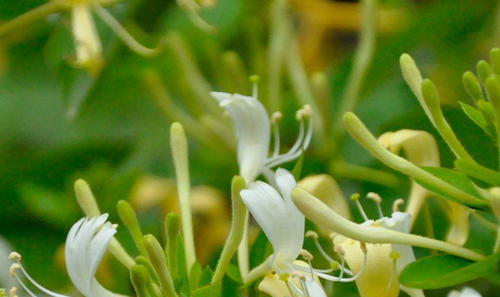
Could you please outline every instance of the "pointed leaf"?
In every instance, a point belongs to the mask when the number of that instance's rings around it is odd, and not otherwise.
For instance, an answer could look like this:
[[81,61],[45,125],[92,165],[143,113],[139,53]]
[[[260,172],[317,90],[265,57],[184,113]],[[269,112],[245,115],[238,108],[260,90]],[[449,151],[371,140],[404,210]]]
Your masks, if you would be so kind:
[[468,160],[460,159],[455,161],[455,165],[464,173],[471,177],[485,182],[493,186],[500,186],[500,173],[488,168],[482,166],[474,162]]
[[478,203],[484,201],[483,197],[480,194],[475,187],[472,181],[463,173],[458,171],[445,168],[427,167],[420,167],[428,172],[447,183],[464,192],[468,194],[481,200],[476,203],[465,203],[459,200],[445,192],[420,180],[416,179],[415,181],[422,186],[427,189],[443,197],[448,198],[459,203],[466,205],[473,208],[483,208],[487,203],[485,202],[480,204]]
[[203,272],[201,266],[197,261],[192,267],[189,273],[189,283],[190,291],[193,292],[199,287],[200,281],[201,276]]
[[404,269],[400,276],[400,281],[402,285],[413,288],[426,289],[438,289],[452,286],[492,274],[498,274],[499,267],[500,253],[497,253],[488,257],[482,261],[475,263],[461,258],[449,255],[444,255],[432,256],[421,259],[410,264]]
[[495,133],[496,135],[495,128],[491,125],[490,125],[481,112],[475,108],[465,103],[461,102],[459,102],[465,114],[477,125],[489,136],[494,139],[496,138]]
[[210,284],[206,286],[201,287],[195,290],[191,295],[191,297],[219,297],[223,294],[221,294],[222,286],[222,282],[215,282],[217,283]]

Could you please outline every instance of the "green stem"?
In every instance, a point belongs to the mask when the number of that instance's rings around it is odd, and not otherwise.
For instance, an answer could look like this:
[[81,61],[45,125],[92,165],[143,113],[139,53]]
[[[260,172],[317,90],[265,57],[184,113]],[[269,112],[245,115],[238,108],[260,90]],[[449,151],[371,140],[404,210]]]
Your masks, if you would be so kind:
[[269,261],[269,259],[268,259],[262,263],[261,264],[250,271],[247,277],[244,281],[245,284],[250,284],[254,282],[258,279],[266,274],[271,272],[272,270]]
[[249,265],[249,240],[248,236],[249,218],[249,214],[247,210],[245,213],[242,241],[239,244],[237,253],[239,270],[243,281],[245,282],[248,276],[249,270],[250,270]]
[[341,102],[338,120],[336,120],[333,127],[333,131],[339,131],[342,126],[342,122],[341,118],[344,113],[351,111],[353,111],[359,99],[360,92],[370,63],[372,59],[376,40],[376,21],[377,5],[376,0],[361,0],[361,27],[359,41],[359,45],[356,51],[353,63],[353,67],[348,80],[346,89]]
[[189,162],[188,159],[188,145],[186,136],[182,125],[178,123],[173,123],[170,130],[171,134],[171,147],[177,180],[178,196],[181,213],[182,231],[183,231],[184,245],[186,253],[186,265],[188,273],[196,260],[194,239],[192,217],[192,210],[190,192]]
[[240,191],[246,188],[246,184],[242,177],[237,176],[233,178],[232,185],[232,216],[233,220],[228,238],[225,244],[211,282],[213,283],[221,281],[226,271],[231,259],[236,252],[241,241],[242,240],[244,231],[246,214],[246,208],[240,196]]
[[0,26],[0,38],[1,38],[10,33],[20,28],[20,27],[28,25],[35,21],[44,17],[52,13],[55,13],[65,8],[57,1],[51,1],[27,12]]

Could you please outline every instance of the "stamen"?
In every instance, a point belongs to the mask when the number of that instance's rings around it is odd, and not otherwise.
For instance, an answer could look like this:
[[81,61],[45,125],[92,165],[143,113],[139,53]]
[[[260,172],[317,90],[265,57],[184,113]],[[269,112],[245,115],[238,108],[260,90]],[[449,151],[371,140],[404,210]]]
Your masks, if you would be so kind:
[[382,199],[378,194],[373,192],[369,192],[366,197],[367,197],[367,199],[373,200],[376,204],[378,213],[380,218],[383,218],[384,216],[383,212],[381,207]]
[[45,288],[36,282],[27,272],[19,261],[16,263],[12,264],[11,269],[11,275],[14,271],[14,275],[23,288],[29,294],[33,297],[36,297],[36,295],[32,293],[15,273],[15,269],[19,268],[25,277],[37,288],[46,294],[55,297],[68,297],[65,295],[59,294],[51,291]]
[[14,277],[12,278],[16,277],[16,273],[15,271],[20,268],[20,265],[17,263],[15,263],[11,265],[10,270],[11,277]]
[[11,252],[9,256],[9,260],[15,260],[20,261],[21,259],[21,255],[19,253],[15,252]]
[[304,249],[303,248],[299,254],[303,257],[305,258],[309,265],[310,273],[311,277],[314,278],[314,269],[312,265],[313,255],[311,253]]
[[[275,153],[277,150],[275,149],[272,157],[266,160],[266,167],[273,167],[287,162],[295,159],[299,157],[308,147],[310,143],[312,136],[312,130],[313,126],[312,117],[312,110],[309,105],[305,105],[304,107],[296,112],[296,117],[299,122],[300,120],[299,129],[299,134],[296,141],[292,147],[287,153],[280,155]],[[306,116],[308,119],[308,124],[307,131],[305,131],[305,126],[304,119]]]
[[360,195],[359,193],[355,193],[351,195],[351,200],[355,202],[358,209],[360,213],[365,221],[368,221],[369,219],[366,214],[359,200],[360,199]]
[[93,4],[94,10],[96,13],[115,33],[129,48],[138,54],[147,57],[152,57],[157,55],[163,48],[163,43],[161,42],[155,48],[151,49],[144,46],[137,41],[111,14],[98,3],[98,1],[94,1]]
[[400,198],[394,201],[392,209],[393,209],[393,212],[399,212],[400,210],[399,211],[399,206],[403,205],[404,204],[404,200]]
[[15,287],[12,287],[9,291],[9,296],[12,297],[17,297],[16,290],[17,292],[17,287],[13,286]]
[[258,96],[258,84],[260,80],[260,76],[256,75],[251,75],[249,79],[253,84],[252,93],[252,97],[257,98]]
[[282,116],[282,112],[274,112],[271,117],[271,121],[273,126],[274,138],[274,148],[273,153],[271,158],[275,158],[279,156],[280,140],[279,128],[278,123],[280,119],[281,121]]
[[401,256],[400,254],[394,251],[391,251],[390,255],[389,255],[392,260],[393,258],[393,264],[391,272],[390,281],[386,289],[386,293],[389,291],[393,281],[395,270],[396,272],[396,262]]
[[302,289],[302,291],[306,297],[310,297],[306,283],[306,276],[301,273],[297,271],[296,271],[292,273],[292,277],[297,278],[299,281],[301,285]]

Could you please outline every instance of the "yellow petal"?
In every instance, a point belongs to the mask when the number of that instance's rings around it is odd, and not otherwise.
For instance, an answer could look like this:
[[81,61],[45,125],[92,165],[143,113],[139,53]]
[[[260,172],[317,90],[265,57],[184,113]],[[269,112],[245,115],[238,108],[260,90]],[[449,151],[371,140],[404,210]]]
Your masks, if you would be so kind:
[[[356,284],[361,297],[397,297],[399,293],[399,284],[398,275],[394,264],[394,260],[390,257],[392,250],[391,244],[366,244],[367,252],[367,263],[360,277],[356,279]],[[340,246],[345,253],[345,260],[354,274],[359,273],[363,266],[364,259],[364,255],[359,242],[340,235],[334,239],[335,246]]]
[[[330,175],[325,174],[315,175],[309,176],[301,180],[297,185],[307,191],[319,199],[333,210],[346,219],[351,220],[350,209],[347,200],[338,184]],[[331,232],[326,227],[319,225],[319,231],[323,234],[330,234]]]
[[273,297],[283,297],[290,296],[290,293],[284,281],[280,280],[278,275],[274,273],[273,274],[269,274],[265,276],[263,280],[260,283],[258,287],[260,291],[261,291],[268,294]]

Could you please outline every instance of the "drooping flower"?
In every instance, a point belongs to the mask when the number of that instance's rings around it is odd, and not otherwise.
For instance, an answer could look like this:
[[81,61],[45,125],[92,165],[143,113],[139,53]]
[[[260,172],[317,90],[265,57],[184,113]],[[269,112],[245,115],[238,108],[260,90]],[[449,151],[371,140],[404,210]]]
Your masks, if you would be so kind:
[[[73,225],[69,232],[66,240],[65,253],[65,257],[68,275],[76,288],[80,293],[86,297],[120,297],[121,295],[111,292],[104,288],[95,278],[96,271],[104,255],[111,240],[116,232],[116,227],[109,222],[107,222],[108,214],[104,214],[100,216],[92,218],[83,218]],[[16,270],[19,269],[28,281],[35,287],[45,294],[55,297],[65,297],[67,296],[50,291],[39,284],[30,276],[21,263],[21,257],[18,253],[12,252],[9,259],[17,261],[11,267],[11,272],[12,276],[17,278],[18,282],[31,297],[37,297],[16,274]]]
[[295,260],[300,254],[309,253],[302,250],[304,238],[305,218],[294,204],[291,198],[291,192],[297,185],[293,176],[287,170],[279,168],[276,172],[275,177],[277,189],[263,182],[253,182],[248,185],[248,189],[241,191],[241,196],[245,204],[270,241],[273,248],[273,254],[266,260],[272,270],[276,275],[268,275],[260,288],[268,293],[276,292],[276,296],[281,296],[279,292],[283,292],[283,283],[287,288],[295,296],[326,296],[317,277],[323,278],[332,281],[353,281],[357,276],[350,278],[342,278],[343,273],[353,274],[342,266],[338,265],[341,272],[340,278],[326,274],[334,269],[321,270],[313,269],[310,263],[312,256],[307,256],[309,264]]
[[469,287],[465,287],[461,290],[463,291],[458,291],[454,290],[450,292],[447,296],[448,297],[482,297],[480,293]]
[[[229,114],[233,122],[237,138],[237,157],[241,175],[247,183],[255,180],[260,174],[264,174],[268,179],[272,178],[272,173],[271,168],[298,158],[304,150],[306,150],[310,142],[312,133],[312,112],[309,106],[305,106],[297,112],[296,116],[300,123],[300,128],[299,135],[295,143],[287,153],[279,154],[280,143],[279,132],[277,121],[282,117],[280,113],[273,114],[271,121],[265,108],[257,98],[257,93],[255,86],[253,96],[248,96],[218,92],[210,93]],[[271,125],[273,125],[274,133],[274,147],[273,154],[268,157],[271,135]],[[306,131],[304,120],[308,118]]]
[[[359,292],[362,297],[391,296],[398,296],[400,288],[412,297],[424,297],[423,290],[408,288],[399,284],[399,275],[406,266],[416,260],[411,246],[402,244],[364,244],[341,235],[336,237],[334,240],[335,247],[341,249],[341,253],[345,253],[345,259],[354,273],[358,272],[361,266],[363,244],[365,247],[368,259],[364,273],[356,281]],[[398,211],[398,206],[404,201],[396,200],[391,217],[384,217],[381,207],[382,200],[379,195],[370,192],[367,197],[376,203],[380,218],[374,221],[369,219],[363,209],[359,200],[359,195],[352,197],[365,221],[360,225],[376,228],[384,228],[400,232],[409,233],[412,217],[410,214]]]

